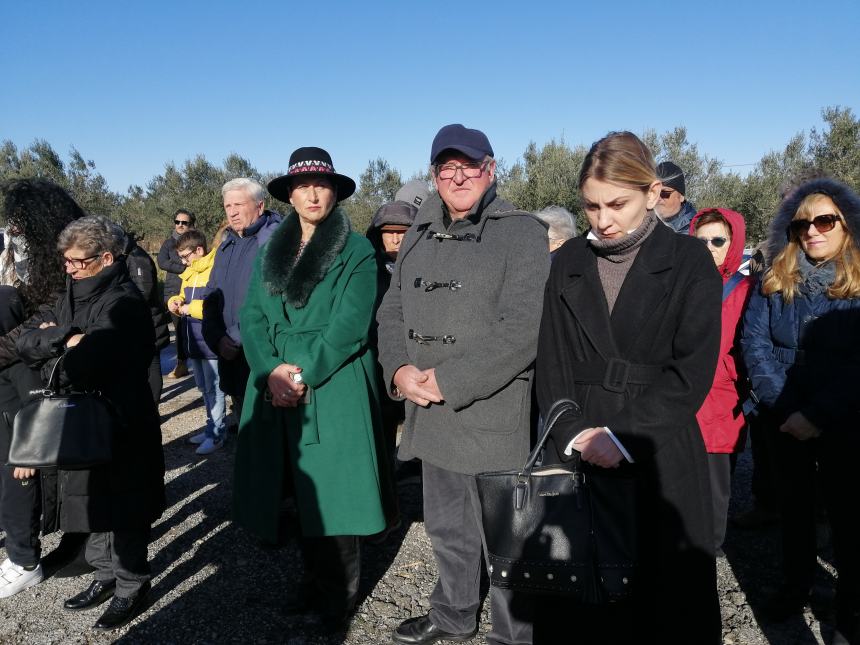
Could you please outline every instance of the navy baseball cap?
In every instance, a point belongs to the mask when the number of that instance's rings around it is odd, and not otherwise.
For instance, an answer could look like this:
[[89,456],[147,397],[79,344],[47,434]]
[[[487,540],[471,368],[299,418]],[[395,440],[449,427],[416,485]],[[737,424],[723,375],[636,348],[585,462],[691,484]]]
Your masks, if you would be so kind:
[[431,148],[431,164],[435,163],[442,152],[449,149],[457,150],[473,160],[481,160],[486,156],[494,156],[493,150],[486,135],[479,130],[466,128],[461,124],[450,124],[441,128],[434,138]]

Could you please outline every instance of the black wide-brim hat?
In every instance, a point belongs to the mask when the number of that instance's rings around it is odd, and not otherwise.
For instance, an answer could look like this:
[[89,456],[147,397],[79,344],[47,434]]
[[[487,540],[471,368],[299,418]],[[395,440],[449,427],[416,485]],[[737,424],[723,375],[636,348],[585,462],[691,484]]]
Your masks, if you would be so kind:
[[312,175],[326,177],[336,186],[338,203],[355,193],[356,185],[355,181],[344,175],[336,173],[329,153],[322,148],[314,147],[302,147],[297,149],[290,155],[288,173],[270,181],[267,186],[268,192],[275,198],[284,202],[288,202],[293,181],[304,176]]

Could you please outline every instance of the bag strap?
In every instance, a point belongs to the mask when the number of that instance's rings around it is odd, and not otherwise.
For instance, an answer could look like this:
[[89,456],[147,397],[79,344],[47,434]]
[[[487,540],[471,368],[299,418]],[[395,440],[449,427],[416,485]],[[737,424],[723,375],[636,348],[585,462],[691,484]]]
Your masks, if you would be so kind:
[[724,284],[723,289],[722,297],[722,301],[725,302],[729,296],[738,285],[745,277],[739,270]]
[[54,377],[57,371],[59,365],[66,356],[65,351],[57,360],[52,368],[45,390],[47,390],[49,397],[51,393],[58,391],[59,387],[59,383],[58,381],[57,386],[56,390],[53,386],[54,382]]
[[520,474],[521,477],[529,477],[554,425],[564,415],[569,412],[574,412],[578,418],[582,413],[580,406],[574,401],[570,399],[560,399],[553,404],[548,412],[542,435],[530,454]]

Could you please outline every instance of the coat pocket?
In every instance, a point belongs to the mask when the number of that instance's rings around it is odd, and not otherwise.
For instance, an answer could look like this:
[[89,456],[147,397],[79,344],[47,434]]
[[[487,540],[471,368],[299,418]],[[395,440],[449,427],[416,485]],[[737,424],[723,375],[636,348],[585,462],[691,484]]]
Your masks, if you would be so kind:
[[529,408],[528,401],[530,394],[530,380],[525,377],[518,377],[509,384],[487,398],[478,400],[456,413],[456,417],[464,427],[480,431],[506,434],[511,433],[520,428],[523,416]]

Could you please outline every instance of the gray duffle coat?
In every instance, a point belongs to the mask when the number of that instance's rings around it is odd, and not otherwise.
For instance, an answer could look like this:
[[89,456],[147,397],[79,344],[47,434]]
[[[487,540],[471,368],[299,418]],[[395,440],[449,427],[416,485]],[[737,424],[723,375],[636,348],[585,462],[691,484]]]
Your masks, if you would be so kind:
[[405,425],[398,457],[403,460],[419,458],[441,468],[465,474],[520,467],[528,451],[532,365],[535,359],[544,285],[550,268],[546,227],[537,219],[496,196],[495,183],[489,187],[467,217],[444,226],[443,202],[435,193],[424,203],[403,241],[390,286],[378,311],[379,357],[389,389],[396,369],[409,363],[421,369],[434,368],[444,402],[424,408],[407,401]]

